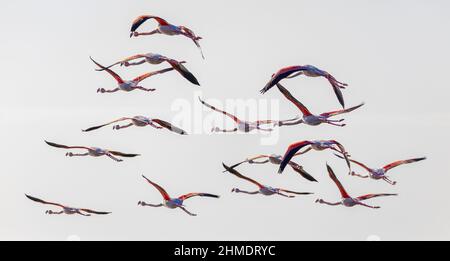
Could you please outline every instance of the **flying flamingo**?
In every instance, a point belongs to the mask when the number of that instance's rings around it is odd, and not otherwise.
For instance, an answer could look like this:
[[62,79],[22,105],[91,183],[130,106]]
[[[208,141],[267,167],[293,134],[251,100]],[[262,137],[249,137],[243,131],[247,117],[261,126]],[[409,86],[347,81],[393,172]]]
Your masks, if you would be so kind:
[[144,91],[151,92],[149,91],[154,91],[157,89],[148,89],[141,86],[139,86],[139,83],[145,79],[155,75],[164,73],[173,70],[173,68],[168,68],[157,71],[147,73],[135,78],[135,79],[128,81],[123,80],[120,76],[110,69],[107,68],[98,63],[91,57],[90,58],[96,65],[110,74],[117,81],[118,85],[118,87],[114,89],[110,90],[106,90],[102,88],[97,89],[97,93],[112,93],[116,92],[120,90],[127,92],[129,92],[138,89]]
[[281,93],[299,109],[303,113],[303,117],[297,121],[294,122],[282,123],[282,125],[295,125],[303,123],[308,125],[315,126],[319,125],[324,123],[336,126],[343,127],[347,125],[339,123],[345,120],[343,119],[338,120],[334,120],[328,119],[331,117],[351,112],[359,108],[364,105],[364,103],[347,109],[338,110],[330,112],[323,113],[319,115],[315,115],[310,112],[301,102],[291,95],[291,93],[280,84],[276,84]]
[[377,197],[388,196],[397,196],[397,194],[389,194],[385,193],[379,194],[369,194],[353,198],[347,193],[345,189],[337,178],[330,166],[327,163],[327,169],[330,177],[334,182],[337,186],[341,194],[342,200],[339,202],[333,203],[327,202],[322,199],[317,199],[316,202],[317,203],[325,204],[333,206],[342,205],[348,207],[352,207],[356,205],[359,205],[374,209],[381,208],[378,206],[371,206],[364,203],[362,201],[373,198]]
[[337,81],[332,75],[325,71],[319,69],[311,65],[306,65],[304,66],[292,66],[283,68],[274,74],[273,74],[271,79],[266,85],[260,92],[263,94],[281,81],[281,80],[286,79],[293,78],[298,76],[303,75],[311,77],[323,77],[327,79],[332,86],[335,93],[339,101],[343,108],[345,108],[344,99],[342,93],[340,89],[345,89],[347,84]]
[[[280,165],[282,161],[282,156],[280,155],[274,154],[270,155],[261,155],[255,156],[233,165],[229,168],[233,169],[245,163],[254,164],[263,164],[270,163],[276,165]],[[306,171],[305,171],[303,167],[296,163],[292,161],[289,161],[288,165],[296,172],[306,179],[313,182],[317,182],[317,180],[313,177]],[[306,151],[299,152],[294,155],[294,157],[302,154],[308,151],[309,150],[304,150]],[[256,160],[260,160],[263,159],[262,161],[258,161]],[[224,171],[222,172],[226,172],[228,171]]]
[[52,211],[53,210],[48,210],[44,213],[47,214],[52,215],[58,215],[65,214],[69,215],[78,214],[84,216],[91,216],[91,214],[104,215],[112,213],[110,212],[101,212],[83,208],[75,208],[66,206],[61,204],[49,202],[45,201],[29,195],[25,194],[26,197],[33,201],[44,204],[49,205],[53,205],[62,208],[62,210],[58,212]]
[[146,126],[150,126],[154,128],[159,129],[165,128],[171,131],[183,135],[188,134],[183,130],[175,126],[168,122],[158,119],[152,119],[147,117],[141,116],[137,116],[133,117],[123,117],[105,124],[92,127],[81,131],[88,132],[99,129],[106,126],[119,122],[126,121],[131,121],[129,124],[121,126],[122,125],[113,125],[113,129],[117,130],[127,128],[133,126],[142,127]]
[[248,181],[254,184],[259,188],[257,191],[251,192],[246,191],[235,188],[232,189],[232,192],[239,193],[252,194],[250,195],[261,194],[267,196],[276,195],[274,194],[279,195],[285,197],[291,198],[296,197],[293,195],[309,195],[314,193],[306,192],[297,192],[279,188],[274,188],[260,184],[260,183],[241,174],[236,170],[233,168],[228,167],[228,166],[223,163],[223,167],[225,168],[227,172],[229,172],[237,177]]
[[217,127],[214,128],[210,131],[215,132],[234,132],[239,131],[246,132],[246,133],[254,130],[269,131],[273,131],[273,129],[269,128],[261,128],[261,125],[267,125],[272,124],[275,126],[287,125],[283,122],[293,121],[291,120],[296,120],[299,118],[296,118],[284,121],[266,120],[254,121],[256,122],[243,121],[238,118],[235,116],[210,105],[199,98],[200,102],[205,106],[213,110],[223,114],[229,117],[234,120],[237,125],[237,127],[229,130],[221,129]]
[[177,198],[171,198],[169,195],[162,187],[155,183],[150,180],[143,175],[142,176],[142,177],[159,191],[163,198],[163,203],[159,204],[150,204],[143,202],[145,201],[140,201],[139,200],[138,205],[142,206],[159,207],[165,206],[166,207],[172,209],[179,208],[191,216],[196,216],[196,214],[194,214],[188,211],[183,204],[185,200],[189,199],[189,198],[198,196],[201,197],[205,197],[220,198],[218,197],[220,196],[207,193],[189,193],[181,196]]
[[[164,19],[156,16],[147,15],[143,15],[136,18],[133,22],[131,27],[130,38],[133,36],[137,37],[141,35],[145,35],[162,34],[171,36],[176,35],[182,35],[189,38],[193,41],[200,51],[203,59],[204,57],[199,41],[203,37],[196,36],[194,32],[188,28],[184,26],[179,26],[173,25],[169,23]],[[141,25],[149,19],[154,19],[158,24],[157,28],[150,32],[146,32],[140,33],[136,31]]]
[[[186,79],[192,83],[196,85],[200,85],[198,81],[194,75],[182,64],[186,61],[179,61],[169,58],[159,54],[148,53],[146,54],[139,54],[132,56],[128,57],[109,66],[101,69],[95,69],[98,71],[102,71],[110,68],[120,64],[121,66],[123,65],[127,67],[129,66],[133,66],[142,64],[146,62],[154,65],[159,64],[166,62],[175,70],[179,73]],[[142,59],[137,62],[130,62],[137,59]]]
[[66,156],[70,157],[79,156],[92,156],[94,157],[107,156],[117,162],[119,162],[124,161],[114,156],[125,157],[133,157],[140,156],[140,154],[128,154],[116,151],[108,150],[95,147],[75,146],[70,146],[62,145],[51,142],[45,141],[48,145],[53,147],[65,149],[84,149],[88,151],[86,153],[78,154],[70,152],[66,153]]
[[[381,168],[370,168],[368,167],[364,164],[355,160],[350,159],[350,162],[352,162],[356,164],[365,169],[368,173],[368,175],[365,175],[357,174],[353,171],[349,173],[351,174],[349,175],[356,176],[363,178],[370,178],[376,180],[383,180],[392,185],[394,185],[398,182],[394,181],[391,181],[386,175],[389,170],[398,166],[415,162],[421,161],[426,159],[426,157],[422,157],[420,158],[416,158],[404,160],[401,160],[393,162]],[[340,155],[335,154],[337,157],[342,158]]]
[[338,141],[334,140],[322,140],[310,141],[306,140],[291,144],[287,149],[282,159],[278,172],[281,174],[294,156],[298,155],[297,152],[304,147],[309,146],[306,150],[300,154],[305,154],[311,150],[322,151],[328,149],[335,151],[343,155],[346,160],[347,164],[350,170],[350,163],[348,159],[348,154],[345,149],[343,145],[341,145]]

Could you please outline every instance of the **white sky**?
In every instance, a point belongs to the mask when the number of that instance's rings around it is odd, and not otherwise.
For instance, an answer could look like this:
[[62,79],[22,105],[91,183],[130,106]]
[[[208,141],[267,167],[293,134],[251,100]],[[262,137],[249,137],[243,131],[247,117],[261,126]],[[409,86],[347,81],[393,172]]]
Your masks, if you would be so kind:
[[[0,195],[2,207],[0,218],[0,240],[63,240],[76,237],[86,240],[363,240],[374,234],[383,240],[450,239],[450,233],[448,137],[450,122],[448,99],[450,3],[446,1],[208,1],[18,1],[6,1],[0,10],[0,56],[2,77],[0,103],[1,148]],[[198,134],[184,137],[144,128],[134,128],[117,132],[107,128],[91,133],[81,133],[80,129],[124,116],[145,115],[171,120],[178,112],[170,110],[174,100],[181,99],[195,105],[199,91],[205,99],[224,101],[228,99],[280,100],[281,119],[295,116],[298,112],[275,89],[262,96],[258,93],[275,71],[284,66],[311,64],[330,72],[339,80],[350,84],[344,95],[348,106],[367,102],[360,110],[346,116],[347,128],[299,126],[281,129],[278,144],[263,147],[260,134],[220,135]],[[375,167],[399,159],[428,156],[426,161],[397,168],[390,173],[398,185],[346,176],[346,166],[327,152],[316,152],[297,159],[320,183],[308,183],[290,171],[281,176],[275,174],[277,166],[241,166],[242,173],[269,185],[316,192],[314,196],[291,199],[230,194],[233,187],[252,190],[252,185],[222,173],[221,162],[233,163],[259,153],[283,153],[288,144],[299,140],[334,138],[342,142],[354,158]],[[158,88],[157,92],[151,94],[139,92],[97,95],[96,88],[113,88],[115,83],[107,74],[95,72],[89,54],[105,65],[127,56],[147,52],[154,52],[188,62],[187,66],[198,78],[202,86],[196,88],[173,72],[143,82],[144,86]],[[204,38],[201,42],[206,57],[203,61],[194,44],[188,39],[158,35],[133,39],[128,38],[131,21],[140,14],[158,15],[175,24],[185,25]],[[325,79],[298,78],[284,82],[286,86],[315,113],[339,109],[337,101]],[[319,197],[332,201],[339,200],[338,190],[326,175],[325,161],[331,164],[351,195],[357,196],[365,193],[392,192],[401,194],[396,198],[378,198],[368,202],[382,209],[330,207],[313,203]],[[189,209],[200,216],[193,218],[178,210],[143,208],[136,205],[139,200],[157,203],[161,201],[160,194],[141,179],[142,173],[163,186],[174,196],[196,191],[222,194],[221,200],[198,198],[185,202]],[[44,145],[43,139],[70,145],[98,146],[129,152],[142,153],[142,157],[116,163],[106,158],[65,158],[64,152]],[[27,200],[24,193],[70,205],[114,212],[109,216],[48,216],[44,214],[47,207]],[[115,68],[126,79],[160,67],[147,65],[131,68]],[[142,28],[150,31],[156,24],[148,21]]]

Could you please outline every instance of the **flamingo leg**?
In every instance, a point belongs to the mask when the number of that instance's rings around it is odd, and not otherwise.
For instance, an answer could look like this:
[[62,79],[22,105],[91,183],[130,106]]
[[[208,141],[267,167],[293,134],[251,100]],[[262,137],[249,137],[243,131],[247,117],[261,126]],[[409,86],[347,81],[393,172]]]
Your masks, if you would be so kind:
[[69,152],[65,154],[67,155],[66,156],[70,157],[79,156],[87,156],[90,154],[88,153],[77,153],[79,154],[75,153]]
[[362,178],[369,178],[369,175],[364,175],[358,174],[353,171],[349,174],[352,176],[356,176]]
[[270,160],[259,161],[251,160],[247,162],[250,164],[265,164],[269,162]]
[[259,194],[259,191],[250,192],[241,190],[237,188],[235,188],[231,191],[237,193],[243,193],[252,195]]
[[214,128],[210,131],[215,132],[225,132],[223,133],[228,132],[234,132],[238,131],[238,128],[236,128],[229,130],[221,129],[217,127]]
[[288,79],[294,78],[298,76],[303,75],[303,72],[301,71],[299,72],[298,72],[294,74],[287,77],[285,78]]
[[388,177],[383,177],[383,180],[392,185],[396,185],[397,182],[395,181],[390,180]]
[[291,195],[287,195],[280,192],[277,192],[278,195],[289,198],[293,198],[296,196]]
[[149,123],[148,125],[154,128],[158,129],[162,129],[163,127],[156,125],[153,123]]
[[358,202],[357,204],[362,206],[374,209],[378,209],[381,207],[377,206],[372,206],[365,204],[361,202]]
[[122,162],[123,160],[113,156],[114,155],[112,155],[108,153],[108,154],[105,155],[107,156],[113,160],[117,162]]
[[124,126],[117,125],[113,126],[113,129],[117,130],[127,128],[133,126],[133,123],[129,123],[131,124],[123,125]]
[[83,216],[91,216],[91,214],[85,214],[80,211],[79,211],[77,212],[76,213]]
[[116,92],[120,90],[121,89],[117,88],[111,90],[107,90],[103,88],[99,88],[98,90],[97,88],[97,93],[112,93]]
[[60,215],[64,213],[64,211],[62,210],[58,212],[55,212],[51,210],[49,210],[45,212],[46,214],[51,215]]
[[197,215],[188,211],[185,207],[181,206],[178,207],[181,209],[186,213],[191,216],[197,216]]
[[330,202],[324,201],[323,199],[320,199],[316,200],[316,203],[324,204],[332,206],[336,206],[341,205],[341,202],[332,203]]
[[126,67],[131,66],[140,65],[146,62],[146,60],[140,60],[142,61],[134,62],[125,62],[122,64]]
[[161,207],[164,205],[162,204],[149,204],[143,201],[139,201],[138,204],[139,205],[143,206],[143,207],[147,206],[152,207]]
[[327,120],[323,123],[326,123],[334,126],[343,127],[347,125],[345,124],[339,124],[335,123],[336,121]]
[[136,37],[144,35],[152,35],[158,33],[162,33],[157,29],[154,30],[150,32],[144,32],[140,33],[138,32],[134,32],[133,36]]
[[270,132],[274,130],[271,128],[266,128],[268,129],[264,128],[259,127],[259,126],[258,124],[257,129],[261,131],[265,131]]

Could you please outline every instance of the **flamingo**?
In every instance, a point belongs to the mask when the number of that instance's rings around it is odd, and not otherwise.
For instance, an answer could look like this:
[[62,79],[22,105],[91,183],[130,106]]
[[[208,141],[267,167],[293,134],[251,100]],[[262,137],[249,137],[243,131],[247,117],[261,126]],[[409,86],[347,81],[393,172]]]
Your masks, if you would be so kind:
[[280,84],[276,84],[281,93],[299,109],[303,113],[303,117],[297,121],[294,122],[282,123],[282,125],[295,125],[303,123],[312,126],[317,126],[323,123],[328,124],[335,126],[343,127],[347,125],[339,123],[345,120],[343,119],[338,120],[334,120],[328,119],[331,117],[351,112],[359,108],[365,104],[363,102],[359,105],[346,109],[339,110],[323,113],[319,115],[315,115],[310,112],[301,102],[291,95],[291,93]]
[[[370,168],[368,167],[364,164],[358,161],[351,159],[349,161],[356,164],[365,169],[368,173],[368,175],[363,175],[355,173],[354,171],[350,172],[350,175],[355,176],[362,178],[370,178],[376,180],[383,180],[392,185],[394,185],[398,182],[390,180],[388,176],[386,176],[387,172],[391,169],[401,165],[421,161],[426,159],[426,157],[422,157],[420,158],[416,158],[404,160],[401,160],[390,163],[381,168]],[[340,155],[335,154],[337,157],[342,158]]]
[[177,198],[171,198],[167,192],[159,185],[153,182],[143,175],[142,176],[147,182],[153,186],[159,191],[163,198],[163,203],[159,204],[149,204],[143,201],[138,201],[138,205],[142,206],[157,207],[162,207],[162,206],[166,207],[170,209],[180,208],[181,209],[186,213],[191,216],[196,216],[196,214],[194,214],[188,211],[183,204],[185,200],[196,196],[203,197],[219,198],[220,196],[212,194],[206,193],[189,193],[181,196]]
[[116,157],[114,156],[125,157],[133,157],[140,156],[140,154],[128,154],[116,151],[108,150],[95,147],[75,146],[70,146],[62,145],[51,142],[45,141],[48,145],[53,147],[65,149],[84,149],[88,151],[86,153],[78,154],[70,152],[66,153],[66,156],[70,157],[79,156],[91,156],[95,157],[106,156],[117,162],[122,162],[123,160]]
[[256,122],[243,121],[231,114],[216,108],[216,107],[212,106],[205,102],[199,97],[200,102],[205,106],[211,109],[220,113],[222,113],[227,116],[234,120],[234,122],[238,125],[235,128],[228,130],[217,128],[219,127],[212,128],[211,132],[232,132],[241,131],[246,133],[254,130],[269,131],[273,131],[273,129],[269,128],[262,128],[259,126],[264,125],[272,124],[276,126],[287,125],[283,122],[288,122],[293,120],[297,120],[299,118],[296,118],[284,121],[266,120],[254,121]]
[[304,154],[312,150],[321,151],[328,149],[330,149],[343,155],[346,160],[347,164],[350,170],[350,163],[348,159],[348,154],[345,149],[343,145],[341,145],[338,141],[334,140],[319,140],[311,141],[305,140],[303,141],[297,142],[290,145],[287,149],[281,161],[278,173],[282,173],[293,157],[296,156],[298,151],[304,147],[309,146],[306,150],[300,154]]
[[332,75],[325,71],[319,69],[314,66],[310,65],[305,65],[303,66],[291,66],[280,69],[279,71],[272,75],[272,78],[260,92],[263,94],[277,84],[282,80],[287,78],[287,79],[296,77],[302,75],[313,77],[323,77],[327,79],[331,85],[339,101],[343,108],[345,107],[344,99],[341,90],[348,86],[348,84],[337,81]]
[[223,163],[222,164],[226,171],[234,175],[239,178],[246,180],[254,184],[259,188],[257,191],[251,192],[246,191],[235,188],[232,189],[232,192],[239,193],[252,194],[250,195],[261,194],[267,196],[276,195],[274,194],[279,195],[285,197],[291,198],[296,197],[293,195],[309,195],[314,193],[306,192],[297,192],[279,188],[274,188],[267,186],[263,185],[260,183],[239,173],[238,171],[233,168],[228,167],[228,166]]
[[[101,69],[95,69],[98,71],[102,71],[113,67],[120,64],[121,66],[123,65],[127,67],[129,66],[133,66],[142,64],[146,62],[154,65],[159,64],[166,62],[175,70],[179,73],[186,79],[192,83],[196,85],[200,85],[198,81],[194,75],[182,64],[186,61],[179,61],[169,58],[159,54],[148,53],[146,54],[139,54],[128,57],[111,65]],[[130,62],[137,59],[142,59],[137,62]]]
[[[263,155],[259,155],[252,157],[248,158],[245,160],[235,164],[229,168],[233,169],[245,163],[254,164],[263,164],[270,163],[276,165],[280,165],[282,161],[282,156],[277,154],[267,155],[261,154]],[[306,179],[313,182],[317,182],[317,180],[306,171],[305,171],[303,167],[296,163],[292,161],[289,161],[288,165],[296,172]],[[295,154],[294,156],[297,156],[302,154],[306,152],[302,151]],[[261,161],[256,161],[261,159],[265,159]],[[226,172],[228,171],[224,171],[222,172]]]
[[[156,16],[148,15],[143,15],[138,17],[133,21],[130,32],[130,38],[134,36],[135,37],[142,36],[140,35],[145,35],[162,34],[171,36],[176,35],[182,35],[192,40],[200,51],[203,59],[204,57],[202,49],[198,41],[203,37],[196,36],[194,32],[188,28],[184,26],[179,26],[173,25],[169,23],[164,19],[160,17]],[[158,24],[157,28],[150,32],[146,32],[140,33],[136,31],[141,25],[149,19],[154,19]]]
[[148,89],[141,86],[139,86],[139,83],[145,79],[155,75],[164,73],[170,71],[171,71],[175,68],[168,68],[157,71],[147,73],[135,78],[135,79],[128,81],[123,80],[120,76],[110,69],[107,68],[98,63],[91,57],[89,58],[99,67],[107,72],[117,81],[118,85],[118,87],[114,89],[110,90],[106,90],[102,88],[97,89],[97,93],[112,93],[116,92],[120,90],[127,92],[128,92],[139,89],[140,90],[149,92],[154,91],[157,89]]
[[69,215],[78,214],[84,216],[91,216],[91,214],[103,215],[110,214],[112,213],[110,212],[103,212],[95,211],[90,209],[82,208],[75,208],[56,203],[48,202],[32,196],[25,194],[26,197],[31,200],[40,203],[48,205],[53,205],[62,208],[62,210],[58,212],[52,211],[53,210],[48,210],[44,213],[46,214],[53,215],[58,215],[65,214]]
[[359,205],[364,206],[370,208],[377,209],[381,207],[377,206],[371,206],[364,203],[362,201],[377,197],[388,196],[397,196],[397,194],[390,194],[386,193],[378,194],[368,194],[354,198],[350,196],[337,178],[333,171],[331,167],[327,164],[327,167],[328,173],[330,177],[334,182],[337,186],[341,194],[342,198],[340,202],[332,203],[325,201],[322,199],[318,199],[317,198],[316,203],[325,204],[332,206],[342,205],[348,207],[352,207],[356,205]]
[[165,128],[171,131],[183,135],[188,134],[183,130],[175,126],[168,122],[158,119],[153,119],[143,116],[137,116],[133,117],[123,117],[105,124],[92,127],[81,131],[88,132],[99,129],[106,126],[119,122],[126,121],[131,121],[129,124],[121,126],[122,125],[113,125],[113,129],[117,130],[127,128],[133,126],[133,125],[139,127],[150,126],[154,128],[159,129]]

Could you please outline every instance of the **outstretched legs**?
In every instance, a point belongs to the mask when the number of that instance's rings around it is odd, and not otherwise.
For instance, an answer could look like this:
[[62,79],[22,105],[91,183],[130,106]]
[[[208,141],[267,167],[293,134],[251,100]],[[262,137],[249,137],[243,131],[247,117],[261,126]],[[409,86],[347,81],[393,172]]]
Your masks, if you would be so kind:
[[181,209],[186,213],[191,216],[197,216],[197,215],[188,211],[185,207],[181,206],[178,207]]
[[278,195],[289,198],[293,198],[296,196],[291,195],[287,195],[283,193],[279,192],[277,192]]
[[78,154],[70,152],[69,152],[65,154],[67,155],[66,156],[70,157],[79,156],[87,156],[90,154],[88,153],[84,153]]
[[98,90],[97,88],[97,93],[113,93],[119,91],[119,88],[117,88],[110,90],[106,90],[103,88],[99,88]]
[[55,212],[51,210],[47,210],[45,213],[45,214],[52,215],[60,215],[64,213],[64,211],[62,210],[58,212]]
[[259,191],[250,192],[241,190],[237,188],[233,188],[231,192],[240,193],[250,194],[252,195],[259,194]]
[[121,162],[124,160],[115,157],[109,153],[105,155],[117,162]]
[[372,206],[365,204],[361,202],[359,202],[356,204],[363,206],[374,209],[378,209],[381,207],[377,206]]
[[213,128],[212,128],[211,132],[225,132],[223,133],[230,132],[234,132],[238,131],[238,128],[236,128],[229,130],[221,129],[217,127]]
[[383,180],[392,185],[396,185],[397,182],[395,181],[390,180],[389,178],[385,176],[384,178],[383,176]]
[[113,126],[113,130],[117,130],[127,128],[133,126],[133,123],[129,123],[131,124],[123,125],[124,126],[117,125]]
[[317,199],[315,202],[317,203],[330,205],[331,206],[336,206],[341,205],[341,202],[332,203],[325,201],[322,199]]
[[145,206],[154,207],[161,207],[164,205],[162,204],[149,204],[143,201],[139,201],[138,204],[139,205],[145,207]]

